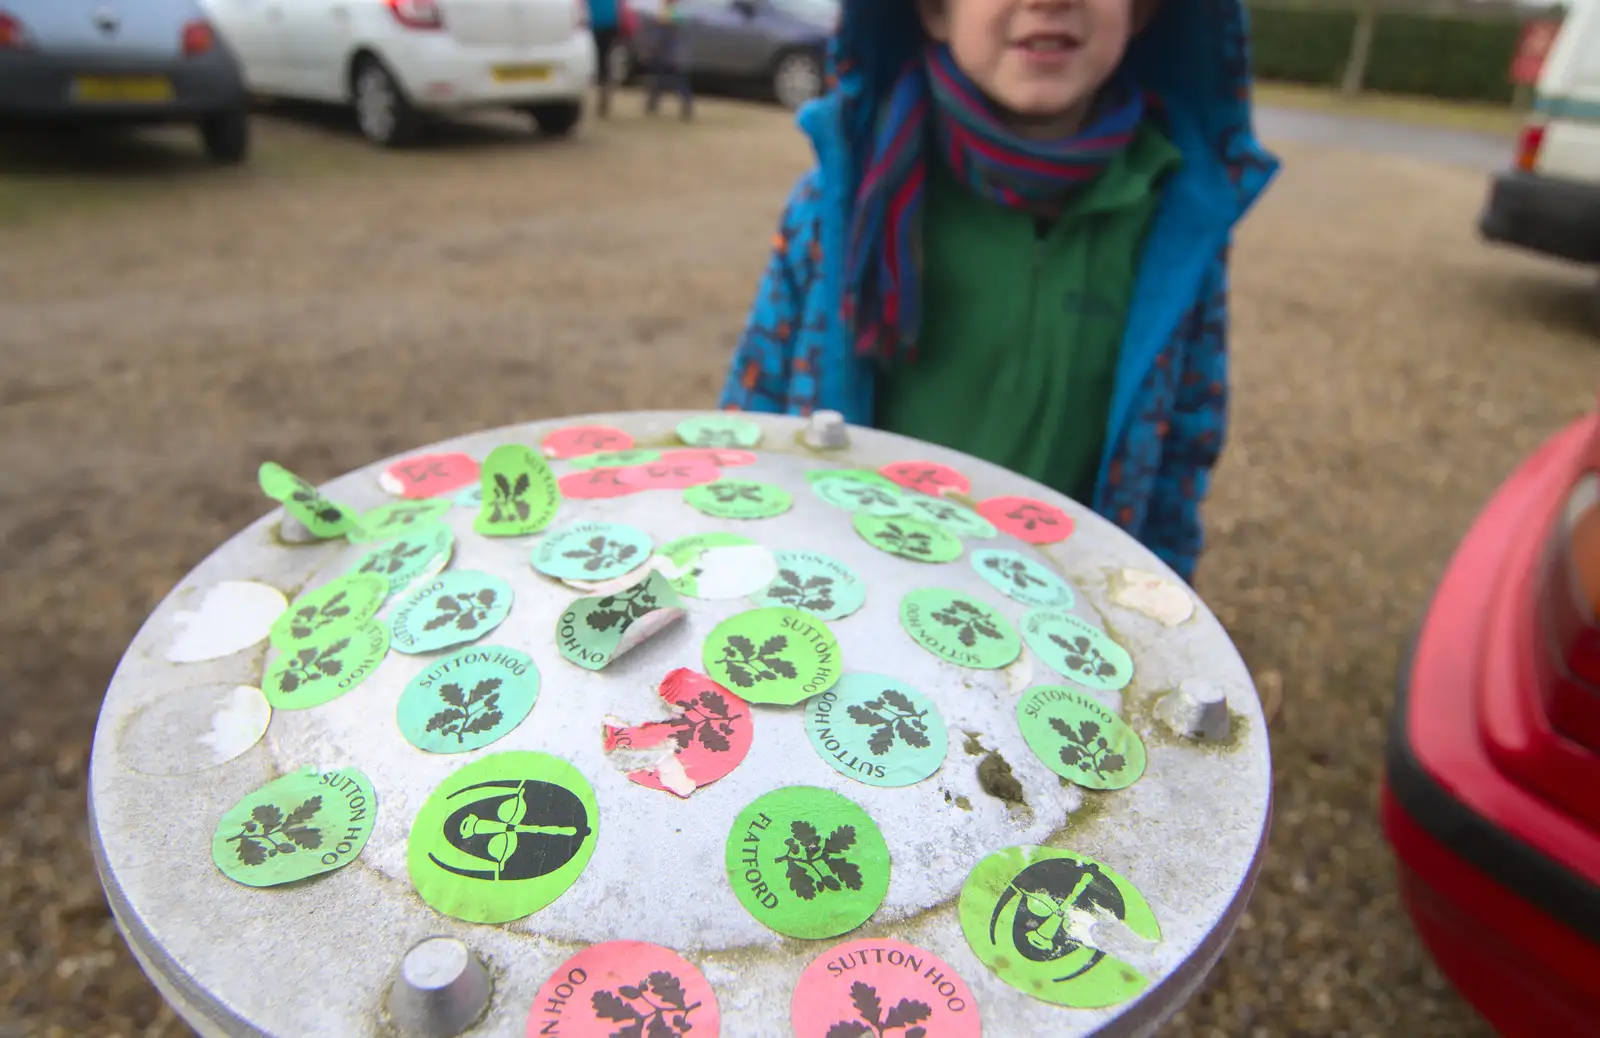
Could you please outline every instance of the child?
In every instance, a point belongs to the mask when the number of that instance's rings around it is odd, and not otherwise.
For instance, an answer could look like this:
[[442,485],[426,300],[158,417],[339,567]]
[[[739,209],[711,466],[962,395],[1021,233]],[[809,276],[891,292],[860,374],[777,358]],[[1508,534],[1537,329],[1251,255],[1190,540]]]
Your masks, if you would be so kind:
[[1135,536],[1189,581],[1202,545],[1199,508],[1224,439],[1227,396],[1227,255],[1233,227],[1269,183],[1278,165],[1257,143],[1251,126],[1246,14],[1234,0],[985,0],[845,0],[830,60],[838,86],[798,116],[819,158],[789,199],[771,263],[735,355],[721,402],[725,408],[800,414],[832,408],[851,421],[937,442],[1005,466],[1084,502]]
[[674,90],[680,98],[680,114],[683,121],[692,121],[693,99],[689,76],[688,40],[682,24],[684,15],[679,0],[660,0],[659,18],[655,26],[652,63],[654,67],[646,100],[646,113],[652,115],[657,113],[662,95],[668,89]]

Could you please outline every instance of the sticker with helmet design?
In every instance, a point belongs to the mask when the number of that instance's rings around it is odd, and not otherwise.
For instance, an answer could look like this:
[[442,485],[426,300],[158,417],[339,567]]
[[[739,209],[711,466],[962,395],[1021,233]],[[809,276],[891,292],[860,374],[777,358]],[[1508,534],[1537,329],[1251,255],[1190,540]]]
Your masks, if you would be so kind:
[[597,840],[598,811],[591,785],[570,763],[548,754],[528,752],[497,753],[458,770],[433,791],[414,821],[408,843],[408,870],[419,895],[436,910],[456,918],[479,923],[507,922],[528,916],[553,902],[570,888],[587,865]]
[[977,957],[1002,980],[1029,995],[1054,1004],[1087,1009],[1117,1005],[1143,993],[1150,981],[1127,957],[1139,958],[1161,938],[1159,926],[1148,904],[1132,884],[1102,863],[1069,851],[1023,845],[994,852],[979,862],[962,887],[959,912],[963,933]]

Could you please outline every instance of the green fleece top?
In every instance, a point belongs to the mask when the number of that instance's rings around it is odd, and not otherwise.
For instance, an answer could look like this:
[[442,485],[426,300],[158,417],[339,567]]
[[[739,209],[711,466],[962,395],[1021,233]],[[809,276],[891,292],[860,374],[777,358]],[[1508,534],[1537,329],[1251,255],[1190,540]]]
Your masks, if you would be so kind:
[[1088,504],[1093,496],[1105,439],[1116,368],[1144,239],[1159,203],[1161,181],[1181,163],[1180,152],[1147,120],[1125,151],[1098,178],[1070,198],[1053,223],[985,200],[958,183],[939,160],[931,162],[922,236],[924,316],[917,360],[878,380],[878,427],[953,448],[1011,469]]

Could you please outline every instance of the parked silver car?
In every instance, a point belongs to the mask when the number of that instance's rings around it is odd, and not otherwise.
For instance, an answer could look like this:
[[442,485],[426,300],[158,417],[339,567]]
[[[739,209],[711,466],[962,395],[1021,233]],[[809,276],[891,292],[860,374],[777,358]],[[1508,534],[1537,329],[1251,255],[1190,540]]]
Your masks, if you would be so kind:
[[249,150],[249,104],[236,57],[193,0],[0,0],[0,119],[134,123],[191,122],[197,126],[206,151],[216,162],[242,163]]
[[[840,0],[680,0],[691,76],[703,81],[762,87],[787,108],[794,109],[823,92],[826,44],[839,23]],[[638,32],[620,43],[608,57],[615,78],[624,81],[650,68],[656,4],[649,0],[632,0],[630,5],[639,17]]]

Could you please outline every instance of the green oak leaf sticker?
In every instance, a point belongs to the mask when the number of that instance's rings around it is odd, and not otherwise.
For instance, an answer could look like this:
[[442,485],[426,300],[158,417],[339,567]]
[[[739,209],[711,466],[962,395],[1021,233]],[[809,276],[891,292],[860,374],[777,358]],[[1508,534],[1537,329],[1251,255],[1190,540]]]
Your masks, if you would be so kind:
[[300,881],[341,868],[359,856],[368,841],[376,819],[377,803],[371,780],[353,768],[320,773],[308,768],[277,778],[244,797],[221,817],[212,837],[213,862],[227,877],[245,886],[262,888]]
[[345,536],[356,524],[355,514],[350,509],[327,498],[312,484],[274,462],[265,462],[258,469],[258,483],[264,494],[271,499],[279,502],[292,517],[306,527],[314,537],[324,540]]
[[779,607],[752,610],[737,614],[718,625],[704,643],[702,655],[704,673],[751,703],[792,705],[834,686],[842,672],[842,658],[836,638],[819,617],[797,609]]
[[1070,608],[1075,601],[1074,592],[1065,580],[1044,564],[1015,551],[990,549],[982,549],[972,553],[970,562],[981,578],[992,587],[1014,600],[1029,606]]
[[490,633],[504,621],[512,607],[513,593],[509,584],[500,578],[484,572],[462,570],[447,572],[418,586],[398,602],[390,622],[395,651],[411,655],[439,651],[474,642]]
[[792,506],[792,497],[788,492],[774,485],[748,480],[723,479],[690,488],[683,493],[685,502],[701,513],[716,518],[749,520],[770,518],[786,513]]
[[621,468],[652,463],[660,460],[661,451],[646,449],[629,449],[624,450],[592,453],[575,457],[569,460],[568,464],[575,470],[586,470],[598,468]]
[[559,507],[561,499],[557,478],[544,458],[537,450],[521,445],[505,445],[495,449],[484,462],[481,472],[482,505],[474,523],[475,532],[492,537],[516,537],[541,532],[551,523]]
[[762,428],[754,422],[729,415],[710,415],[686,419],[675,428],[679,438],[686,446],[708,448],[754,448],[762,441]]
[[543,753],[511,751],[493,754],[456,770],[431,793],[412,823],[407,850],[408,873],[419,896],[437,912],[472,923],[503,923],[523,918],[549,905],[573,886],[590,861],[598,838],[599,814],[593,790],[583,775],[566,760]]
[[962,592],[929,588],[911,592],[901,602],[900,615],[902,626],[915,641],[929,652],[948,662],[975,669],[995,670],[1008,666],[1020,656],[1022,642],[1012,624],[994,608]]
[[1104,632],[1078,616],[1060,609],[1036,609],[1022,618],[1023,634],[1029,648],[1049,667],[1075,683],[1099,691],[1118,691],[1131,683],[1134,667],[1130,654]]
[[916,494],[907,494],[905,501],[905,514],[930,523],[959,537],[979,539],[991,539],[998,536],[998,531],[993,524],[971,509],[945,499]]
[[888,488],[894,491],[903,491],[902,487],[876,470],[863,469],[816,468],[807,471],[806,478],[811,484],[830,479],[841,478]]
[[958,909],[963,934],[978,959],[1007,984],[1032,997],[1058,1005],[1084,1009],[1101,1009],[1129,1001],[1147,990],[1149,978],[1094,943],[1101,928],[1121,929],[1120,943],[1159,942],[1160,928],[1145,898],[1130,882],[1099,861],[1069,851],[1037,846],[1016,846],[997,851],[982,859],[963,884]]
[[1026,742],[1043,763],[1058,775],[1088,789],[1111,790],[1126,788],[1142,776],[1146,763],[1146,750],[1139,736],[1123,719],[1085,691],[1059,686],[1028,688],[1018,705],[1017,717]]
[[795,608],[812,613],[825,620],[834,621],[852,615],[865,605],[866,585],[853,570],[832,558],[811,552],[786,551],[777,553],[778,577],[760,591],[750,596],[752,602],[758,606]]
[[643,581],[608,595],[579,598],[558,618],[556,633],[558,650],[565,659],[587,670],[599,671],[646,640],[686,616],[682,601],[670,583],[658,572],[650,570]]
[[271,626],[270,639],[273,646],[285,651],[309,642],[322,642],[359,629],[377,615],[390,591],[388,578],[378,573],[353,573],[341,576],[299,597]]
[[598,522],[579,522],[552,531],[533,549],[532,564],[538,572],[557,579],[601,582],[629,574],[650,559],[653,543],[650,535],[634,527],[621,524]]
[[377,545],[361,557],[350,569],[351,574],[374,574],[384,577],[389,583],[390,595],[400,593],[420,579],[433,576],[448,565],[454,546],[454,535],[450,528],[441,523],[433,523],[414,529],[406,535]]
[[416,529],[439,523],[453,506],[448,498],[405,500],[382,505],[363,514],[358,520],[356,526],[346,536],[352,544],[376,543],[405,535]]
[[389,630],[383,623],[374,620],[355,630],[331,635],[324,639],[300,642],[280,652],[262,675],[262,692],[275,710],[306,709],[322,705],[345,694],[370,677],[386,656],[389,646]]
[[921,692],[891,677],[849,672],[833,688],[806,701],[805,726],[814,749],[827,765],[852,779],[880,787],[907,786],[928,778],[942,766],[948,749],[948,731],[934,703]]
[[904,516],[880,516],[858,510],[852,517],[853,525],[858,534],[875,548],[892,555],[912,561],[928,563],[947,563],[960,558],[963,549],[961,540],[947,531],[930,523]]
[[812,490],[819,499],[832,506],[850,512],[881,516],[894,516],[906,514],[910,508],[907,492],[880,476],[875,480],[868,480],[849,472],[839,472],[827,477],[811,480]]
[[404,689],[397,704],[397,722],[402,733],[411,744],[427,752],[443,754],[467,752],[483,748],[510,733],[528,716],[536,701],[541,683],[538,668],[529,655],[507,647],[484,645],[465,649],[419,673]]
[[758,921],[782,935],[806,939],[822,939],[846,933],[865,923],[883,902],[889,886],[890,858],[886,842],[872,817],[856,803],[836,793],[818,787],[790,786],[765,794],[748,805],[736,818],[725,847],[726,873],[737,899]]

